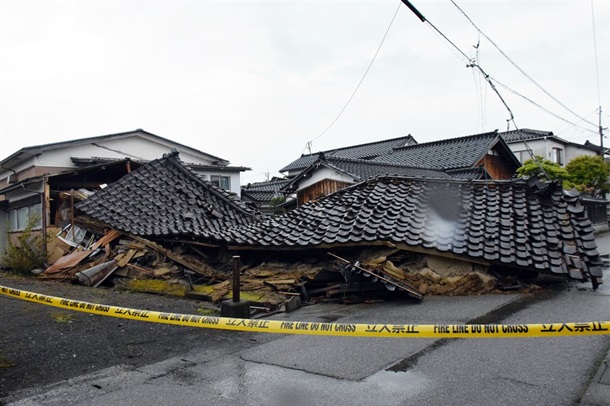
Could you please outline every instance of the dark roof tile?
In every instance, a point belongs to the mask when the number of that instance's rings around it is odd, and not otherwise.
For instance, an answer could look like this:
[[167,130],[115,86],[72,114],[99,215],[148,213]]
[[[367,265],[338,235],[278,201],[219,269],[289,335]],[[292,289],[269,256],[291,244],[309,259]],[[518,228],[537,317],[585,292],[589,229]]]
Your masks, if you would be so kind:
[[[313,249],[318,244],[342,244],[381,241],[386,241],[422,249],[438,250],[461,256],[484,259],[493,264],[545,272],[567,272],[567,255],[579,257],[584,270],[589,263],[593,268],[599,264],[595,241],[591,236],[590,222],[578,213],[564,212],[566,220],[558,224],[557,213],[566,206],[561,189],[552,185],[543,187],[519,179],[503,181],[474,181],[412,178],[399,176],[380,176],[342,190],[313,202],[308,203],[274,221],[272,226],[289,234],[274,234],[270,246],[285,247],[302,237],[300,243]],[[262,238],[269,236],[268,228],[255,224],[247,226],[250,233],[239,239],[241,227],[234,227],[225,239],[229,242],[258,246]],[[436,211],[437,203],[429,200],[442,193],[450,193],[457,209],[446,219]],[[333,225],[333,233],[321,226],[326,220]],[[541,199],[552,204],[540,204]]]
[[[259,214],[245,205],[237,196],[201,179],[198,175],[183,164],[176,153],[171,153],[160,159],[152,161],[136,170],[77,204],[78,209],[93,218],[101,221],[121,231],[149,237],[160,236],[197,234],[211,238],[218,237],[217,231],[223,228],[248,224],[260,218]],[[195,221],[183,222],[184,213],[200,213]]]

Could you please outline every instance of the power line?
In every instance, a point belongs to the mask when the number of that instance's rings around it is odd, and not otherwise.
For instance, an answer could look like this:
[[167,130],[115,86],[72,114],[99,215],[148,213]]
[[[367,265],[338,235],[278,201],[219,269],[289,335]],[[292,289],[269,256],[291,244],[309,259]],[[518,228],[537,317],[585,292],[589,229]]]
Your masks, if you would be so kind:
[[411,4],[409,0],[401,0],[422,22],[427,23],[436,31],[448,42],[462,55],[470,61],[466,66],[478,69],[502,103],[508,112],[510,116],[507,120],[508,125],[512,122],[532,160],[537,164],[540,170],[546,178],[550,180],[549,176],[542,165],[535,157],[532,150],[527,143],[523,134],[516,124],[512,111],[502,96],[497,89],[489,75],[483,70],[481,66],[477,64],[475,60],[469,58],[465,53],[437,28],[429,21]]
[[494,78],[491,77],[489,78],[499,85],[513,94],[520,97],[549,114],[553,116],[562,121],[566,122],[572,126],[577,127],[585,131],[588,131],[596,134],[597,132],[588,128],[583,127],[577,124],[581,122],[586,120],[586,118],[582,118],[579,122],[574,123],[556,114],[537,103],[520,93]]
[[592,25],[594,48],[595,61],[595,65],[597,85],[598,101],[598,105],[601,106],[601,96],[600,91],[599,72],[598,63],[597,42],[596,33],[595,18],[593,0],[591,0],[591,9]]
[[[545,112],[571,125],[590,132],[597,134],[597,132],[588,128],[583,127],[573,122],[558,115],[515,90],[491,76],[485,74],[476,61],[468,57],[465,53],[437,28],[431,23],[425,19],[422,20],[423,16],[418,11],[421,22],[426,22],[433,31],[435,35],[439,36],[452,46],[451,51],[457,56],[461,55],[465,59],[468,61],[467,67],[476,67],[481,72],[488,82],[492,81],[500,86],[501,86],[513,94],[520,97]],[[503,99],[494,87],[492,82],[490,86],[503,102],[509,111],[510,112]],[[579,116],[580,120],[578,123],[585,121],[591,124],[591,122],[585,120],[587,119]],[[406,5],[410,8],[408,0],[402,0]],[[453,51],[457,50],[458,55]],[[482,35],[486,35],[484,33],[480,32]],[[511,121],[511,119],[506,121]]]
[[451,0],[452,4],[457,8],[472,25],[475,29],[495,47],[511,64],[537,87],[552,99],[569,112],[581,120],[597,127],[597,124],[588,121],[584,118],[569,108],[563,103],[553,96],[520,67],[490,38],[482,31],[462,9],[456,4],[454,0]]
[[597,43],[595,23],[595,16],[594,12],[593,1],[591,0],[591,5],[593,37],[594,42],[595,60],[596,75],[597,81],[598,103],[599,108],[598,129],[600,140],[601,156],[603,160],[605,156],[604,147],[604,137],[602,123],[602,116],[601,97],[600,93],[599,72],[598,66]]
[[337,116],[325,130],[306,144],[306,147],[311,154],[311,146],[313,141],[319,138],[325,134],[337,121],[342,115],[354,97],[356,93],[359,89],[364,80],[373,64],[392,26],[398,12],[400,8],[400,4],[399,4],[391,20],[379,45],[372,59],[355,89]]

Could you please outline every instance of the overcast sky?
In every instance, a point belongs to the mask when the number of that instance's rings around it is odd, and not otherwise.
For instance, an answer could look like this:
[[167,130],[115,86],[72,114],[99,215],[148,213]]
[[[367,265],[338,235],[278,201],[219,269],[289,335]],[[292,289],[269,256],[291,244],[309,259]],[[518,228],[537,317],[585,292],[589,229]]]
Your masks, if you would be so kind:
[[[142,129],[228,160],[234,165],[253,168],[242,174],[242,184],[264,180],[306,151],[306,143],[312,140],[312,152],[412,134],[419,143],[507,128],[508,112],[477,69],[466,67],[468,61],[429,25],[422,22],[399,1],[158,1],[18,1],[0,0],[0,160],[26,146]],[[519,127],[553,131],[558,136],[579,143],[600,141],[596,126],[582,120],[598,123],[597,109],[601,104],[603,127],[609,126],[609,1],[455,1],[485,35],[542,88],[578,116],[572,114],[533,84],[478,32],[451,1],[411,1],[430,22],[491,77],[509,88],[497,85]],[[346,105],[371,62],[397,9],[397,15],[375,60],[354,97],[334,125],[323,134]],[[517,92],[567,121],[561,120],[513,93]]]

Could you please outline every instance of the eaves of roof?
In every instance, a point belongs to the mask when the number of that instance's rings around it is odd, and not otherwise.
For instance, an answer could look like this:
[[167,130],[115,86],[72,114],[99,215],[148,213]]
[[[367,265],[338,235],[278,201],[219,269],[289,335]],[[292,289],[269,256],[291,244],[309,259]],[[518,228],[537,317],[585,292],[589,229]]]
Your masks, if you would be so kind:
[[187,166],[193,169],[204,169],[222,172],[235,172],[237,171],[242,172],[252,170],[248,167],[236,166],[212,165],[192,164],[187,164]]
[[0,194],[7,193],[16,189],[23,188],[22,185],[26,185],[43,181],[44,179],[64,176],[69,175],[81,174],[96,171],[108,167],[125,165],[128,161],[130,164],[132,169],[134,170],[142,166],[142,163],[126,158],[123,159],[119,159],[97,164],[73,168],[53,173],[46,174],[28,178],[10,185],[0,190]]

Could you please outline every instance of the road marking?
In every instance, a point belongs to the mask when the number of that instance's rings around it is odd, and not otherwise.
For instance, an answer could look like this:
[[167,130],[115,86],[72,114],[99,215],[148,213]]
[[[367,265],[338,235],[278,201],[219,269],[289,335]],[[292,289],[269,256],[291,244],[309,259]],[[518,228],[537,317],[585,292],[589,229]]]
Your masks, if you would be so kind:
[[471,324],[467,325],[445,324],[426,325],[418,324],[379,324],[335,323],[242,319],[172,313],[127,308],[74,300],[25,291],[0,285],[0,294],[13,298],[76,311],[126,319],[192,327],[206,328],[265,333],[363,337],[392,338],[508,338],[610,335],[610,321],[571,323],[528,324]]

